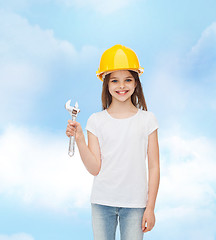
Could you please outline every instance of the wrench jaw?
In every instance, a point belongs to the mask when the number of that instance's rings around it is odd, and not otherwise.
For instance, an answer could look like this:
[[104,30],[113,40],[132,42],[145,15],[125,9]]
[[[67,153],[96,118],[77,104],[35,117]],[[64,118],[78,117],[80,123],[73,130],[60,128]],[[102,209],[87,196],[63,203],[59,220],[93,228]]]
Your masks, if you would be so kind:
[[71,100],[68,100],[65,105],[65,109],[68,111],[71,116],[72,116],[72,113],[73,109],[71,105],[70,107]]
[[65,105],[65,108],[68,110],[70,107],[71,100],[68,100]]
[[[78,105],[77,101],[74,107],[70,106],[71,100],[68,100],[65,105],[66,111],[67,109],[70,114],[72,118],[72,121],[75,121],[77,116],[80,111],[79,107],[78,109]],[[75,136],[70,136],[70,139],[69,146],[68,154],[71,158],[74,154],[75,144]]]
[[[74,107],[73,107],[70,105],[71,101],[72,100],[68,100],[65,105],[66,111],[67,109],[70,115],[71,115],[73,121],[75,121],[75,120],[77,116],[77,115],[80,111],[80,109],[78,109],[78,105],[77,101]],[[74,117],[75,119],[73,120]]]

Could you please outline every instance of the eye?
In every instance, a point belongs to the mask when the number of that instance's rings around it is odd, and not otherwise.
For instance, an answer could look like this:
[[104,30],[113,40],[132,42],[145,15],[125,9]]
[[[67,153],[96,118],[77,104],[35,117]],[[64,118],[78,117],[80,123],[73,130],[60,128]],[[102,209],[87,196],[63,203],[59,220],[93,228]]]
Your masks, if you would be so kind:
[[[129,79],[126,79],[126,81],[131,82],[133,80]],[[117,80],[111,80],[111,82],[117,82]]]

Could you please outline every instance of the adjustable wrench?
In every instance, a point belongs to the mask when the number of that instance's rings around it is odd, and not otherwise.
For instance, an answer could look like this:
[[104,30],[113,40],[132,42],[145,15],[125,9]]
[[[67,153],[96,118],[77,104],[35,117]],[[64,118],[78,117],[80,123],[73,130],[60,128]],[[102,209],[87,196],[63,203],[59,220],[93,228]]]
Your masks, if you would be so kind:
[[[70,114],[72,118],[72,121],[76,121],[77,114],[80,112],[80,109],[78,109],[78,103],[76,102],[74,107],[70,106],[71,100],[68,100],[65,105],[66,111],[67,109]],[[70,136],[69,147],[68,154],[71,158],[74,154],[75,148],[75,134],[74,136]]]

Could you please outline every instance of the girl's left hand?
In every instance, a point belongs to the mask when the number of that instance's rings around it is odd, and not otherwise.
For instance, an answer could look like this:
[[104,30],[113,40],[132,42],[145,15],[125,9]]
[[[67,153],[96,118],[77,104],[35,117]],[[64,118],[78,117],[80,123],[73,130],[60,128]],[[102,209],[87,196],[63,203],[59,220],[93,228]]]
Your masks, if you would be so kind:
[[[150,231],[151,231],[155,224],[155,219],[154,210],[152,209],[146,208],[143,215],[142,225],[142,229],[144,233]],[[147,222],[147,227],[145,226],[146,224]]]

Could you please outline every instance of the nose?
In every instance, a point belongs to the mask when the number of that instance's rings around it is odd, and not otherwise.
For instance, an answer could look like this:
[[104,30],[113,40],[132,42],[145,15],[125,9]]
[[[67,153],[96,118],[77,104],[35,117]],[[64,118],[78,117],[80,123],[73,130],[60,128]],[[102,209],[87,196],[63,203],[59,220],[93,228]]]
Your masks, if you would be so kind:
[[123,85],[125,85],[124,82],[120,82],[120,86],[119,87],[123,89],[124,89],[125,86]]

